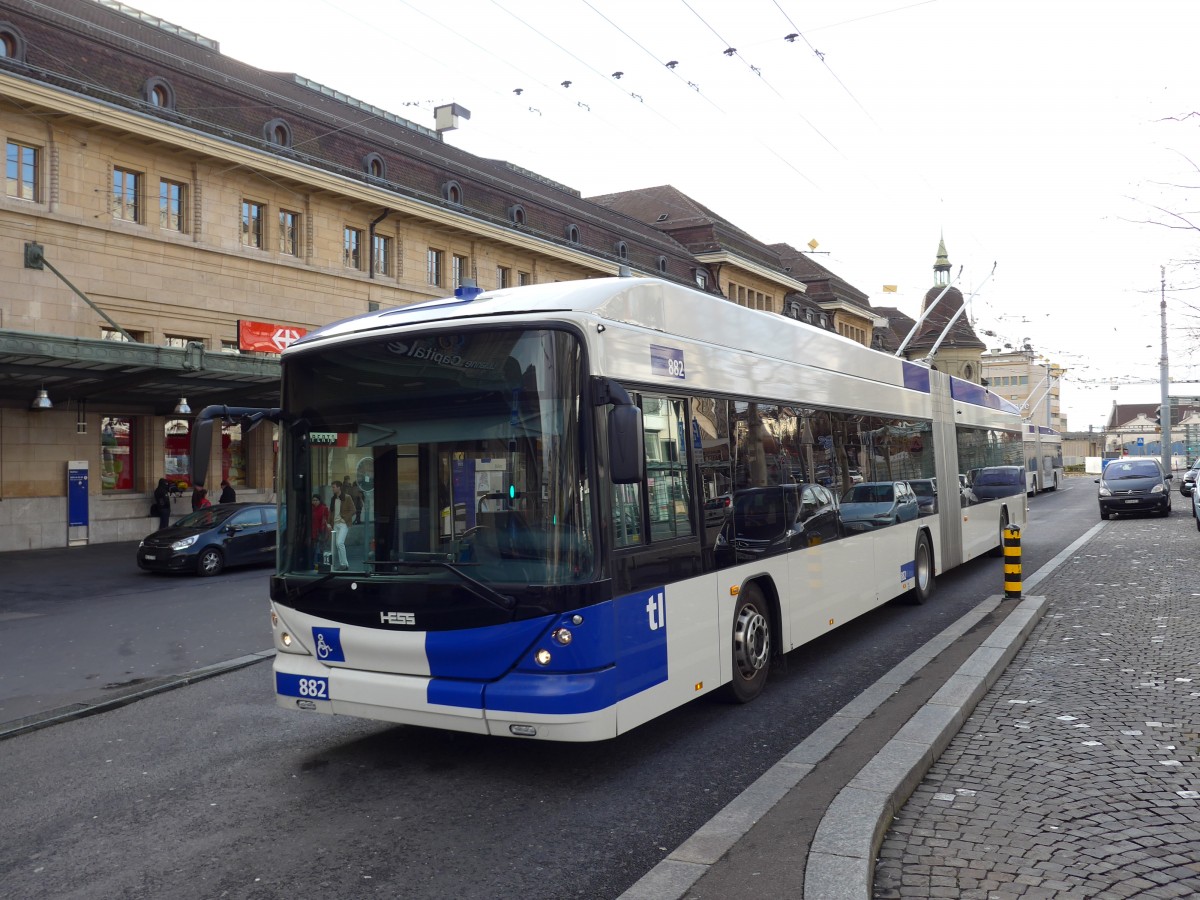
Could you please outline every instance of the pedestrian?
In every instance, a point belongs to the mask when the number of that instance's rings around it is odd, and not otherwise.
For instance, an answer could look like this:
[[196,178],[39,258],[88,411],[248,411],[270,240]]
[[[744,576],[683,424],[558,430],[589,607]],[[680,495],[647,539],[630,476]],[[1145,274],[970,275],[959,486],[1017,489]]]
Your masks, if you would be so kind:
[[171,511],[170,486],[168,480],[164,477],[159,479],[158,484],[154,492],[154,506],[159,518],[159,529],[165,529],[169,524]]
[[360,524],[362,520],[361,516],[364,504],[364,494],[355,481],[347,477],[344,482],[344,489],[346,494],[353,503],[354,509],[354,515],[352,524]]
[[330,529],[332,533],[334,553],[333,566],[335,570],[347,571],[349,567],[345,543],[350,527],[354,520],[355,512],[353,501],[343,493],[343,486],[341,481],[333,481],[332,486],[333,494],[331,499],[330,512],[331,522]]
[[193,486],[193,490],[191,498],[191,506],[193,511],[194,511],[200,508],[200,501],[206,493],[203,483],[198,481]]
[[315,569],[319,568],[325,543],[326,533],[329,527],[330,519],[330,510],[321,500],[319,494],[313,494],[311,500],[310,540],[308,551],[308,569]]
[[199,491],[199,497],[196,508],[199,509],[207,508],[212,506],[211,501],[208,500],[207,495],[207,491],[201,488]]
[[223,504],[236,502],[236,493],[234,489],[227,480],[221,480],[221,486],[222,490],[219,499],[219,503]]

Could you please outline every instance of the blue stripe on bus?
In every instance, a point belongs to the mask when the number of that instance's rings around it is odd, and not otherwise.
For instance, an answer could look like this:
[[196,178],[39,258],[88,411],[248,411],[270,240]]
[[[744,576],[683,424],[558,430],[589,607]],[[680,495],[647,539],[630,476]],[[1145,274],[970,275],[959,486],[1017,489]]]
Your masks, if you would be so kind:
[[529,649],[538,636],[546,631],[554,617],[544,616],[538,618],[479,628],[431,632],[426,633],[425,648],[430,674],[436,678],[491,680],[499,677],[509,670]]
[[1019,411],[1016,405],[980,385],[960,379],[951,377],[951,397],[956,400],[978,406],[990,408],[1009,413],[1015,413]]
[[[549,714],[575,714],[597,711],[668,680],[666,589],[661,587],[611,600],[579,611],[584,621],[577,626],[571,622],[572,613],[556,618],[517,660],[515,670],[486,685],[478,681],[452,681],[446,677],[446,666],[435,667],[430,656],[432,677],[426,694],[429,703],[498,711]],[[443,632],[437,638],[445,655],[472,652],[455,639],[464,632]],[[573,638],[565,647],[550,637],[558,627],[568,628]],[[533,658],[539,649],[550,651],[550,663],[542,667]],[[546,618],[535,621],[545,626]],[[495,629],[511,629],[510,624]]]
[[904,386],[909,389],[929,393],[930,389],[930,377],[928,368],[904,361],[903,370]]

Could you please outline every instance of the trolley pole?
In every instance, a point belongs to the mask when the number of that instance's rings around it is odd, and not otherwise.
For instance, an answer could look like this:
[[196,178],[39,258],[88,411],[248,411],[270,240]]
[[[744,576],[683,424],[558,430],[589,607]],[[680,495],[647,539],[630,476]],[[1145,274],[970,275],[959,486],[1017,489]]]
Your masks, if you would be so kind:
[[1012,525],[1004,528],[1003,535],[1004,578],[1005,599],[1022,599],[1022,577],[1020,531],[1020,526]]

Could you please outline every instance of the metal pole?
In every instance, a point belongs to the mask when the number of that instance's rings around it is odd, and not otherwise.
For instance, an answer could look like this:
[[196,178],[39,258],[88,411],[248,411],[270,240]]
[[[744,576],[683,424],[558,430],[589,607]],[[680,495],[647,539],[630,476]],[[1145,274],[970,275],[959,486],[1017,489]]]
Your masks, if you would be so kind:
[[1165,266],[1160,266],[1160,289],[1161,293],[1160,308],[1161,330],[1160,387],[1161,404],[1160,409],[1161,441],[1160,447],[1163,470],[1169,475],[1172,471],[1170,403],[1169,398],[1169,378],[1165,289]]

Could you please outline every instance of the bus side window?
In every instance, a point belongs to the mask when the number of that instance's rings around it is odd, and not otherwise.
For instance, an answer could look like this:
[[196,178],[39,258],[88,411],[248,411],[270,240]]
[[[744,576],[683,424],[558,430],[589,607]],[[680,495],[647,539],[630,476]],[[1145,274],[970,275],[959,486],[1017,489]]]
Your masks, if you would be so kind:
[[613,515],[614,547],[620,548],[643,544],[641,513],[641,486],[635,483],[627,485],[613,485],[612,511]]

